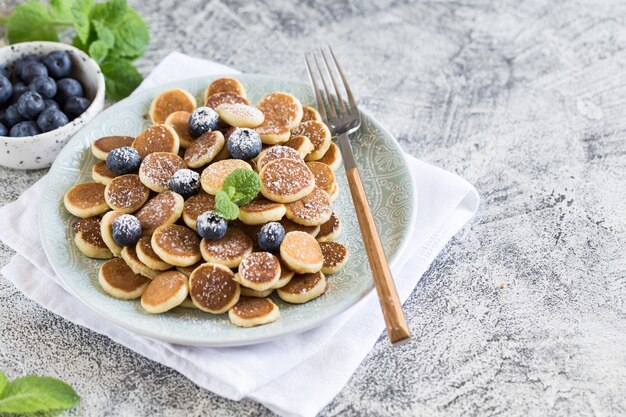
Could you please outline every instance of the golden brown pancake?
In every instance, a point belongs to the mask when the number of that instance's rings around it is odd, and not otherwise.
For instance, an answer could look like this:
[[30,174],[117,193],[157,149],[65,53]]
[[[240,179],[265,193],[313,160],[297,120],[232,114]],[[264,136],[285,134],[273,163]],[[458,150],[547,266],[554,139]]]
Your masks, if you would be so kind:
[[263,291],[271,288],[276,284],[280,277],[280,264],[278,258],[268,252],[254,252],[243,259],[238,270],[237,279],[240,284],[246,287],[259,291]]
[[114,258],[103,263],[100,267],[98,276],[100,285],[105,292],[115,298],[127,300],[139,298],[140,297],[150,281],[148,278],[134,273],[122,258]]
[[302,135],[307,136],[312,143],[314,148],[312,152],[306,157],[306,160],[317,160],[323,157],[323,156],[329,148],[331,143],[331,134],[328,128],[324,123],[316,121],[309,121],[300,124],[292,132],[293,135]]
[[151,236],[144,236],[139,239],[136,245],[135,249],[138,259],[149,268],[154,270],[159,271],[167,270],[173,267],[173,266],[163,261],[154,251],[151,244]]
[[207,211],[214,210],[215,208],[215,198],[214,196],[203,191],[200,191],[199,193],[190,197],[184,202],[183,219],[186,225],[195,230],[197,217]]
[[229,77],[223,77],[215,80],[209,85],[205,91],[205,98],[209,97],[215,94],[222,93],[231,93],[245,98],[246,96],[245,88],[243,86],[239,81],[233,78]]
[[143,159],[139,171],[139,176],[143,184],[155,192],[163,192],[169,190],[169,180],[176,171],[186,168],[184,160],[174,153],[162,152],[156,152],[150,154]]
[[252,225],[263,224],[274,221],[279,221],[284,215],[286,211],[284,204],[274,202],[261,197],[260,196],[249,203],[240,207],[239,214],[239,219],[244,223]]
[[221,264],[230,268],[237,268],[244,257],[252,253],[253,247],[253,243],[249,237],[241,230],[234,226],[229,226],[225,235],[220,239],[214,240],[202,239],[200,247],[202,256],[206,262]]
[[332,206],[328,194],[317,187],[311,193],[301,199],[286,205],[286,217],[294,222],[307,226],[313,226],[320,225],[329,220],[332,214]]
[[152,247],[156,254],[164,261],[172,265],[179,266],[188,266],[194,264],[199,261],[201,257],[200,250],[200,239],[195,231],[180,225],[171,224],[169,225],[163,225],[157,228],[153,234],[151,241]]
[[201,177],[201,185],[203,190],[209,194],[215,195],[219,191],[222,189],[223,183],[226,177],[236,169],[240,168],[252,170],[251,166],[243,160],[233,159],[228,159],[213,163],[203,170]]
[[333,274],[341,270],[347,261],[348,255],[348,250],[346,246],[340,243],[332,241],[327,242],[320,242],[320,246],[324,259],[322,270],[323,274]]
[[164,124],[169,126],[175,130],[179,138],[180,148],[187,149],[195,139],[190,133],[189,128],[189,120],[191,113],[187,111],[177,111],[170,114],[166,120],[165,120]]
[[298,99],[289,94],[278,92],[265,95],[257,105],[257,108],[265,115],[265,119],[263,123],[255,129],[262,139],[263,143],[272,144],[281,143],[287,141],[290,135],[290,131],[299,124],[302,118],[302,106]]
[[302,304],[320,296],[327,290],[327,282],[324,274],[320,271],[315,273],[301,274],[297,274],[292,278],[290,282],[283,287],[277,290],[279,297],[285,301],[296,304]]
[[207,312],[218,314],[225,312],[230,308],[237,303],[240,295],[240,286],[234,279],[234,273],[228,268],[222,265],[205,263],[201,265],[194,270],[189,279],[189,292],[193,302],[200,309]]
[[177,154],[180,146],[180,140],[175,130],[169,126],[164,124],[160,124],[149,127],[137,136],[132,145],[138,152],[143,160],[148,155],[155,152],[167,152]]
[[303,162],[291,159],[278,159],[269,163],[262,168],[259,173],[262,185],[261,193],[268,199],[274,201],[284,203],[289,203],[300,199],[312,192],[315,187],[315,180],[312,173]]
[[94,181],[106,186],[112,179],[117,176],[107,166],[105,161],[98,161],[92,168],[92,177]]
[[135,246],[124,246],[120,254],[122,259],[124,260],[134,273],[145,276],[150,279],[154,278],[161,272],[150,268],[141,261],[138,256],[136,251]]
[[279,318],[279,312],[278,308],[273,301],[267,298],[241,297],[240,298],[236,305],[229,310],[229,318],[232,323],[241,327],[252,327],[271,323]]
[[106,187],[105,192],[105,198],[108,205],[114,210],[124,213],[131,213],[137,210],[148,200],[149,194],[149,190],[140,180],[138,175],[134,174],[126,174],[112,179]]
[[111,150],[127,146],[131,146],[135,138],[128,136],[108,136],[97,139],[93,142],[91,146],[92,152],[96,158],[101,160],[105,160]]
[[275,145],[277,146],[272,146],[265,149],[260,153],[257,162],[257,166],[259,170],[269,163],[275,160],[282,159],[291,159],[302,162],[305,160],[301,157],[295,149],[287,146]]
[[94,216],[110,210],[105,198],[105,186],[99,183],[93,182],[86,182],[74,185],[64,196],[64,204],[67,210],[72,214],[78,217],[85,218]]
[[192,112],[196,106],[196,99],[188,92],[178,88],[174,88],[161,93],[152,101],[149,113],[152,121],[155,124],[163,123],[167,118],[170,115],[175,112],[180,111]]
[[166,312],[179,305],[187,298],[188,292],[188,278],[183,274],[176,271],[168,271],[160,274],[153,279],[146,288],[141,298],[141,305],[147,312],[155,314]]
[[224,103],[215,108],[221,120],[231,126],[242,128],[253,128],[258,126],[264,122],[264,114],[259,110],[251,106],[239,103]]
[[298,273],[307,273],[320,271],[323,265],[323,256],[318,242],[310,235],[304,232],[294,231],[286,234],[280,246],[280,254],[283,261],[289,268]]
[[192,142],[185,152],[184,160],[188,167],[195,168],[201,167],[211,162],[224,146],[224,138],[221,132],[217,131],[209,131],[200,136]]
[[340,167],[342,163],[342,159],[341,154],[339,148],[336,144],[331,142],[330,146],[324,155],[317,161],[327,164],[334,172]]
[[135,213],[135,215],[141,224],[143,235],[151,235],[156,228],[164,224],[172,224],[176,222],[182,213],[184,203],[184,199],[178,194],[171,191],[167,191],[158,194],[152,198]]
[[114,256],[119,257],[122,250],[122,247],[115,242],[112,236],[112,224],[115,219],[123,214],[123,213],[115,211],[108,211],[102,218],[100,222],[100,230],[102,238],[105,243]]
[[215,109],[220,105],[226,103],[239,103],[249,105],[249,101],[245,98],[239,95],[227,92],[220,92],[222,93],[217,93],[210,96],[205,100],[205,106]]
[[314,151],[313,150],[313,145],[307,136],[299,135],[297,136],[291,136],[289,140],[283,144],[283,145],[291,148],[295,150],[303,160],[310,152]]
[[325,242],[334,240],[340,235],[341,231],[341,223],[339,217],[333,212],[329,220],[324,223],[320,226],[320,230],[316,238],[320,242]]
[[113,257],[113,255],[106,245],[102,238],[100,230],[100,219],[96,217],[91,217],[93,218],[82,219],[73,223],[72,228],[75,234],[74,241],[81,252],[88,257],[99,259],[109,259]]
[[311,107],[307,106],[303,106],[303,115],[301,123],[309,121],[322,121],[322,119],[318,111],[315,109]]
[[327,165],[323,163],[313,161],[305,163],[310,170],[315,178],[316,187],[330,194],[331,188],[335,180],[334,174],[331,168]]

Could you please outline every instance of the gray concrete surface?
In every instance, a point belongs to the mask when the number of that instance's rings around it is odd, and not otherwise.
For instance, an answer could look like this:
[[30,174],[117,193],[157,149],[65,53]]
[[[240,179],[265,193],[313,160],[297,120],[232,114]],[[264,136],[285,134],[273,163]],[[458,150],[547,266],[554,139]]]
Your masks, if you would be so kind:
[[[321,412],[323,416],[461,416],[617,416],[626,414],[626,262],[624,257],[626,198],[626,119],[624,109],[626,93],[626,5],[622,2],[481,1],[431,2],[390,1],[222,2],[164,0],[159,2],[134,2],[150,25],[153,41],[138,66],[145,74],[172,49],[208,58],[248,71],[305,80],[302,51],[328,41],[343,61],[363,106],[387,126],[409,153],[461,175],[476,185],[483,199],[478,216],[447,246],[413,292],[405,306],[415,337],[407,344],[391,350],[383,335],[339,396]],[[72,383],[83,398],[79,406],[65,415],[188,416],[269,416],[269,411],[250,401],[230,402],[196,387],[181,375],[49,313],[20,294],[10,283],[0,278],[0,367],[11,376],[34,372],[54,375]],[[11,201],[45,172],[0,171],[0,205]],[[0,265],[4,265],[14,253],[0,246]]]

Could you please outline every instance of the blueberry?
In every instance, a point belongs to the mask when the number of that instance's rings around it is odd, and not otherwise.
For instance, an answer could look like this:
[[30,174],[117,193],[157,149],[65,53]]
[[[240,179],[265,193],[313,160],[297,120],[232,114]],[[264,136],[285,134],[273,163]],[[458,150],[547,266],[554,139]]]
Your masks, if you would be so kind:
[[10,128],[24,120],[18,111],[18,107],[17,103],[16,103],[9,106],[5,111],[3,120],[6,126]]
[[23,68],[19,75],[22,81],[27,84],[31,82],[34,79],[38,77],[47,77],[48,73],[47,68],[42,63],[37,61],[33,61],[26,64]]
[[22,70],[25,66],[31,62],[38,61],[38,57],[36,55],[32,54],[28,54],[16,61],[14,69],[15,69],[15,73],[18,77],[20,75]]
[[35,121],[24,121],[17,124],[11,128],[9,136],[14,137],[19,137],[34,136],[40,134],[41,132],[37,125]]
[[278,222],[269,222],[263,226],[260,230],[258,234],[258,244],[261,249],[268,252],[277,252],[283,239],[285,235],[285,230],[283,226]]
[[180,169],[173,174],[168,183],[170,190],[171,190],[179,194],[185,199],[199,192],[200,188],[200,175],[195,171],[188,169]]
[[20,96],[17,103],[19,112],[22,117],[28,120],[33,120],[44,110],[45,106],[44,100],[42,96],[36,92],[32,91],[28,91]]
[[29,90],[28,86],[21,82],[20,82],[13,84],[12,91],[13,89],[13,100],[17,101],[21,95],[28,91],[30,91]]
[[72,66],[71,58],[67,51],[54,51],[49,53],[46,57],[44,57],[43,61],[51,77],[58,79],[69,76]]
[[209,131],[216,130],[219,125],[219,115],[212,109],[208,107],[199,107],[192,112],[189,121],[189,129],[190,133],[193,137],[197,137]]
[[0,136],[9,136],[9,131],[6,126],[2,123],[0,123]]
[[80,83],[76,80],[72,78],[64,78],[57,81],[57,94],[56,99],[59,103],[63,105],[69,98],[74,97],[83,97],[83,89]]
[[46,132],[54,130],[69,123],[68,117],[60,110],[56,108],[48,108],[41,112],[37,119],[37,124],[40,129],[44,132]]
[[202,237],[208,240],[217,240],[222,238],[226,234],[228,227],[228,221],[214,211],[207,211],[197,217],[196,223],[197,233]]
[[65,102],[64,109],[65,112],[72,120],[78,117],[84,112],[85,112],[90,105],[91,101],[83,97],[71,97]]
[[13,87],[9,79],[3,75],[0,75],[0,104],[3,104],[7,102],[11,99],[13,92]]
[[138,171],[141,164],[141,157],[137,150],[129,146],[117,148],[109,152],[106,159],[106,165],[111,171],[117,175],[122,175]]
[[135,245],[142,235],[142,228],[140,222],[135,216],[128,214],[123,214],[115,219],[112,223],[112,236],[114,241],[121,246],[128,246]]
[[44,101],[46,109],[54,107],[55,108],[60,109],[60,105],[54,100],[52,99],[45,99]]
[[51,99],[56,95],[57,89],[56,82],[52,78],[48,77],[37,77],[31,81],[28,87],[31,91],[34,91],[38,93],[43,97],[47,99]]
[[11,79],[11,72],[9,68],[3,65],[0,65],[0,75],[1,75],[9,79]]
[[227,143],[228,151],[232,158],[238,159],[249,160],[258,156],[262,148],[262,144],[261,139],[257,132],[251,129],[245,128],[237,128],[229,137]]

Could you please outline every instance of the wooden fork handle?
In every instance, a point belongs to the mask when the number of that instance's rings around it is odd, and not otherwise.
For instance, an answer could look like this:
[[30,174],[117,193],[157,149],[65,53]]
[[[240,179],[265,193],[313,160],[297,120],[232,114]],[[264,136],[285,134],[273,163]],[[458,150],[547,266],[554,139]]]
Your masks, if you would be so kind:
[[386,257],[372,215],[360,177],[357,166],[346,169],[349,185],[369,262],[372,272],[375,285],[381,306],[389,337],[391,343],[396,343],[411,336],[402,308]]

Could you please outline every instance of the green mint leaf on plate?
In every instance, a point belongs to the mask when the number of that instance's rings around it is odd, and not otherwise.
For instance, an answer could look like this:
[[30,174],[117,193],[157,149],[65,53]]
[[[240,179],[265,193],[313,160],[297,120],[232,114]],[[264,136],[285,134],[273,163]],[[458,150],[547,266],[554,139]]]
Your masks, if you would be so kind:
[[74,2],[71,9],[74,26],[77,35],[83,43],[87,43],[89,38],[90,30],[90,14],[94,4],[93,0],[74,0]]
[[106,80],[106,94],[109,99],[119,100],[125,98],[136,89],[143,79],[141,75],[130,61],[109,55],[105,61],[100,65]]
[[16,7],[8,19],[7,26],[7,38],[10,44],[31,41],[58,41],[58,34],[53,26],[51,17],[46,6],[38,2],[33,1]]
[[0,399],[0,413],[31,413],[70,408],[76,404],[80,398],[76,393],[71,386],[55,378],[30,375],[16,379],[8,384],[4,390]]
[[62,22],[66,24],[72,24],[72,16],[71,9],[73,1],[71,0],[50,0],[50,14],[52,18],[55,22]]
[[98,40],[94,42],[89,46],[89,54],[99,65],[104,61],[108,54],[109,48],[103,40]]
[[0,399],[1,397],[2,399],[4,390],[5,390],[9,383],[9,381],[5,374],[1,371],[0,372]]
[[125,13],[119,24],[113,30],[115,37],[115,50],[117,55],[133,60],[143,55],[145,49],[149,42],[149,37],[148,26],[138,13],[133,8],[127,8]]
[[237,219],[239,213],[239,209],[237,205],[231,201],[228,195],[225,191],[218,191],[215,197],[215,211],[220,215],[228,220],[233,220]]
[[105,24],[98,20],[93,20],[92,22],[98,38],[100,41],[104,42],[109,49],[113,48],[115,41],[115,37],[113,33],[109,28],[105,26]]
[[237,168],[225,178],[222,189],[234,188],[234,193],[229,192],[229,197],[231,198],[232,202],[240,206],[247,204],[255,198],[261,189],[261,182],[257,173],[251,170],[241,168]]
[[109,27],[116,27],[121,21],[128,7],[126,0],[111,0],[107,2],[95,4],[91,17],[92,21],[99,21]]

